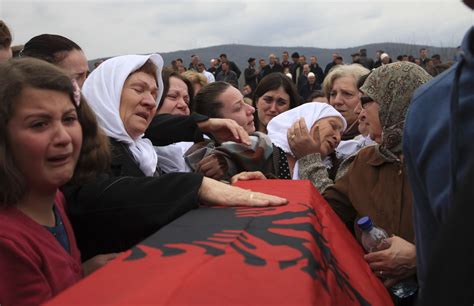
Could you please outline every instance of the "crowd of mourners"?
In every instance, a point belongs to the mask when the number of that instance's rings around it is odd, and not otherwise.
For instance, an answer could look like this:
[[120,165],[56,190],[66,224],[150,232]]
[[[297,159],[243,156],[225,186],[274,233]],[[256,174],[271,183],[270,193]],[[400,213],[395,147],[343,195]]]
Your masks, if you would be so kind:
[[[370,216],[374,223],[389,233],[387,248],[364,255],[365,260],[387,288],[410,279],[418,282],[418,298],[426,302],[438,292],[429,280],[439,249],[437,242],[445,234],[442,225],[450,220],[449,208],[460,199],[458,192],[472,192],[471,170],[463,172],[463,184],[456,183],[460,161],[473,152],[470,146],[456,153],[466,135],[455,131],[464,130],[463,107],[472,103],[474,31],[470,29],[455,60],[443,62],[438,54],[429,57],[427,48],[420,49],[418,57],[403,55],[393,58],[380,49],[374,61],[363,48],[353,54],[349,65],[337,52],[323,70],[316,55],[307,58],[297,52],[283,52],[281,60],[272,53],[266,60],[249,57],[244,73],[225,53],[211,60],[207,68],[197,55],[192,55],[188,68],[181,58],[174,60],[166,67],[160,54],[119,56],[97,62],[90,73],[84,50],[66,37],[53,34],[38,35],[26,42],[16,58],[12,58],[12,35],[6,24],[0,20],[0,305],[37,305],[55,296],[183,214],[202,205],[249,206],[286,205],[287,199],[239,188],[228,184],[240,180],[309,179],[359,242],[362,233],[355,223],[361,216]],[[393,299],[396,304],[412,305],[416,298],[412,296],[409,301]]]

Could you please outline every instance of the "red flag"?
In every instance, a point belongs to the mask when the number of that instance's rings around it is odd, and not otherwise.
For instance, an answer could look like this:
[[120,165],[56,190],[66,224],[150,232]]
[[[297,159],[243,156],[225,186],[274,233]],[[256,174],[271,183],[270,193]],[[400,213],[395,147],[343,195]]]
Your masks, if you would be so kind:
[[309,181],[263,180],[237,183],[241,187],[289,198],[290,204],[281,207],[243,208],[203,207],[192,211],[171,223],[119,258],[50,301],[47,305],[194,305],[247,305],[393,305],[388,292],[363,259],[363,250],[344,225]]

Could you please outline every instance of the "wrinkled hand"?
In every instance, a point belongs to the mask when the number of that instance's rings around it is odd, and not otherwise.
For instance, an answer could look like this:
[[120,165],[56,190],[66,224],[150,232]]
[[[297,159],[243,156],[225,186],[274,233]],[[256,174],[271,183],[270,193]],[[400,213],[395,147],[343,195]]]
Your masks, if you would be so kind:
[[212,179],[204,177],[198,195],[202,204],[209,205],[238,206],[274,206],[287,204],[289,200],[279,197],[265,194],[259,192],[255,192],[237,187],[228,185]]
[[212,134],[216,140],[220,143],[227,141],[232,141],[245,144],[250,146],[251,142],[248,133],[239,125],[233,119],[227,119],[211,118],[207,120],[197,123],[199,129],[203,132]]
[[197,171],[201,173],[205,176],[212,178],[216,180],[221,180],[224,178],[228,168],[228,166],[224,158],[218,155],[214,154],[210,154],[202,159],[197,165]]
[[416,249],[415,245],[397,236],[392,237],[385,240],[390,244],[390,247],[384,250],[366,254],[364,258],[376,275],[383,279],[385,287],[390,287],[403,279],[410,277],[416,273]]
[[241,181],[254,180],[265,180],[266,178],[264,174],[262,172],[258,171],[253,171],[251,172],[242,172],[235,175],[231,178],[231,184],[233,184],[238,181],[241,180]]
[[305,122],[304,118],[301,118],[293,124],[287,131],[287,137],[290,148],[297,160],[307,155],[314,153],[320,153],[320,149],[321,145],[319,137],[319,126],[316,127],[315,136],[316,140],[310,134]]
[[82,265],[83,267],[85,277],[86,276],[94,272],[105,265],[111,260],[116,258],[121,253],[111,253],[109,254],[105,254],[97,255],[83,263]]

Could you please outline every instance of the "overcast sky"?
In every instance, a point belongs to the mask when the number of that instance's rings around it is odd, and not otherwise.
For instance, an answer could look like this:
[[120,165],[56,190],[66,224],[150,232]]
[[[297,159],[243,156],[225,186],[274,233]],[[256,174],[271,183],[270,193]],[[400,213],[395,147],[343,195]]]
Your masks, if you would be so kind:
[[10,27],[14,36],[13,44],[23,44],[33,36],[45,33],[54,33],[68,37],[80,45],[90,59],[121,54],[176,51],[230,43],[269,46],[339,48],[355,47],[364,44],[379,42],[393,42],[453,47],[459,45],[467,29],[474,24],[474,13],[459,0],[373,0],[367,1],[275,0],[219,1],[199,0],[160,0],[138,1],[82,0],[78,1],[62,0],[51,1],[47,0],[0,0],[0,16]]

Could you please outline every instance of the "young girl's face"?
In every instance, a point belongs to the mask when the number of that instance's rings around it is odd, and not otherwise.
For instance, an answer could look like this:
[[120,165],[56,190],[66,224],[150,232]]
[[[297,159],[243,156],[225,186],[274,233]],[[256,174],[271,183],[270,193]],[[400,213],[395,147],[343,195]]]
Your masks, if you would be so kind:
[[15,164],[24,176],[29,189],[49,191],[55,189],[69,181],[72,177],[79,157],[82,143],[82,131],[76,110],[70,98],[66,93],[50,90],[31,88],[24,88],[15,104],[13,114],[8,123],[7,130],[9,148]]

